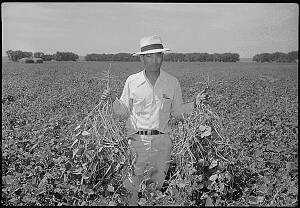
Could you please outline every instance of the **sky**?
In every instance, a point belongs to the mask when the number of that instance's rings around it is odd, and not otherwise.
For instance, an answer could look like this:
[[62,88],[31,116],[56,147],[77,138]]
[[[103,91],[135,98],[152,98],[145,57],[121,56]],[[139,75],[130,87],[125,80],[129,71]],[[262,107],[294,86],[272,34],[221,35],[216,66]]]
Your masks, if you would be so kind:
[[96,3],[58,3],[28,3],[7,2],[1,4],[2,34],[2,56],[6,55],[7,49],[35,52],[41,51],[46,54],[52,54],[58,52],[72,52],[82,56],[91,53],[132,53],[140,51],[139,42],[143,36],[160,35],[164,46],[170,49],[175,53],[190,53],[194,52],[203,53],[223,53],[227,52],[238,53],[243,58],[251,58],[258,53],[272,53],[278,51],[287,53],[298,49],[298,42],[299,6],[295,3],[201,3],[126,3],[116,2],[106,3],[102,2]]

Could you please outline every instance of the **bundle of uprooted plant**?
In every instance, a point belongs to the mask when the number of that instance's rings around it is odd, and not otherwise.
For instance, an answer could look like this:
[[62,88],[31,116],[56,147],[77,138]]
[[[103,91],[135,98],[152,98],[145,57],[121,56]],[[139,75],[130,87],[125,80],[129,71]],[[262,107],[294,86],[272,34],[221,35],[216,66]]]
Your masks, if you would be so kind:
[[[73,158],[82,166],[76,169],[75,173],[82,174],[81,183],[93,184],[93,189],[108,188],[112,192],[116,192],[118,188],[122,186],[122,181],[131,174],[135,155],[130,150],[128,143],[128,139],[120,123],[113,117],[112,110],[112,101],[109,99],[99,103],[83,120],[74,130],[74,141],[72,145],[73,151]],[[218,166],[225,166],[230,160],[234,149],[226,138],[222,134],[222,126],[218,116],[210,108],[207,104],[201,103],[193,113],[184,116],[183,122],[179,123],[177,127],[171,134],[173,145],[171,154],[172,162],[176,164],[176,169],[172,173],[167,182],[169,186],[167,190],[172,192],[172,187],[179,187],[179,193],[184,199],[184,195],[189,194],[184,188],[188,185],[185,181],[191,181],[191,176],[198,172],[199,165],[203,168],[206,164],[211,168]],[[104,74],[102,78],[106,81],[107,89],[110,88],[110,83],[113,78],[110,73],[110,67]],[[205,88],[203,92],[209,89],[209,76]],[[165,195],[160,194],[159,199],[163,199]],[[181,202],[176,202],[183,204],[185,200]]]
[[[221,119],[210,107],[208,103],[201,102],[193,112],[187,115],[183,115],[183,119],[177,125],[173,130],[171,136],[173,142],[173,146],[171,154],[171,163],[176,165],[175,171],[172,171],[166,184],[168,184],[168,191],[172,194],[175,186],[178,191],[177,197],[180,198],[176,203],[182,205],[192,204],[196,201],[191,197],[196,189],[199,191],[204,188],[204,189],[209,190],[200,197],[205,200],[210,201],[205,205],[213,205],[211,196],[206,193],[211,193],[212,196],[217,192],[221,193],[226,190],[218,188],[218,185],[222,184],[229,183],[231,179],[230,173],[226,170],[228,165],[232,163],[236,153],[236,149],[224,135],[226,135]],[[211,82],[207,74],[207,81],[203,83],[204,89],[200,92],[205,94],[209,90]]]
[[[123,131],[120,123],[115,120],[112,113],[112,102],[110,98],[105,101],[101,101],[83,120],[74,130],[73,145],[72,143],[73,153],[73,157],[82,167],[77,170],[78,174],[82,174],[82,179],[80,183],[93,184],[93,190],[100,190],[104,187],[110,187],[110,189],[115,186],[120,187],[121,183],[131,171],[133,158],[133,155],[128,146],[128,141],[124,131]],[[111,64],[109,69],[103,72],[102,80],[106,81],[106,88],[109,89],[111,80],[115,78],[110,73]]]

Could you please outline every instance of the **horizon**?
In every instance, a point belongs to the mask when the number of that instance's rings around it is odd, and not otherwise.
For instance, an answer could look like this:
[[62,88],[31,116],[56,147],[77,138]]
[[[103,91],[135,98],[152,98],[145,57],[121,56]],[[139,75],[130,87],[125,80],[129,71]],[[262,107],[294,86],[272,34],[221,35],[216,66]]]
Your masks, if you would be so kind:
[[193,3],[26,3],[14,3],[3,3],[1,8],[2,12],[2,57],[6,57],[6,50],[19,50],[33,52],[42,52],[46,54],[53,54],[57,51],[64,52],[72,52],[81,56],[93,53],[103,54],[132,53],[139,51],[139,40],[145,36],[156,34],[161,36],[164,46],[171,49],[171,53],[238,53],[241,58],[252,58],[255,54],[280,52],[287,53],[293,51],[298,51],[298,28],[299,6],[294,3],[237,3],[233,4],[227,3],[223,4]]

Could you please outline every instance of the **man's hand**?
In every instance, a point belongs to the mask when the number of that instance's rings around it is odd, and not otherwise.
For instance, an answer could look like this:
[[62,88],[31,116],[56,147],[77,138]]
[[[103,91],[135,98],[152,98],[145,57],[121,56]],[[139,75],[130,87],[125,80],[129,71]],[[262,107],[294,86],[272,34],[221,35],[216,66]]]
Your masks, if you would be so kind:
[[197,103],[202,103],[203,101],[207,101],[208,97],[207,93],[203,93],[201,94],[199,93],[196,97],[196,103],[199,104]]
[[116,95],[115,91],[114,91],[110,89],[106,89],[102,94],[100,99],[102,100],[100,101],[104,101],[108,99],[109,98],[110,98],[114,101],[116,99]]

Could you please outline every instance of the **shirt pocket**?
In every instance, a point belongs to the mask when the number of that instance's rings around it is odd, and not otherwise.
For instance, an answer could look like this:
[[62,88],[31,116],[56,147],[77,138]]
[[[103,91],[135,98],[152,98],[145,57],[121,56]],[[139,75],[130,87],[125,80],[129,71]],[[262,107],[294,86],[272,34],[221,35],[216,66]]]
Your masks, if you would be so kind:
[[174,101],[170,98],[162,98],[162,110],[161,108],[162,112],[167,113],[169,113],[171,110],[172,101]]
[[136,113],[140,113],[144,110],[145,106],[145,99],[139,98],[135,98],[137,99],[133,99],[133,111]]

